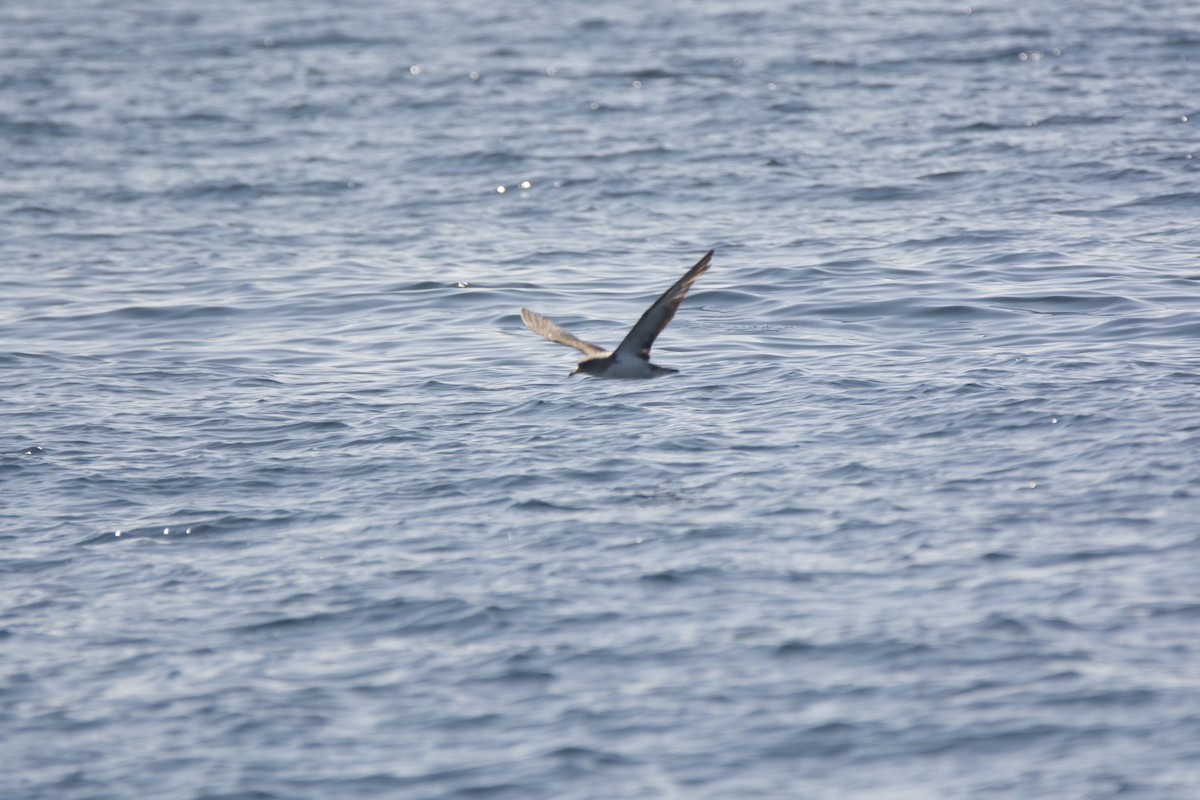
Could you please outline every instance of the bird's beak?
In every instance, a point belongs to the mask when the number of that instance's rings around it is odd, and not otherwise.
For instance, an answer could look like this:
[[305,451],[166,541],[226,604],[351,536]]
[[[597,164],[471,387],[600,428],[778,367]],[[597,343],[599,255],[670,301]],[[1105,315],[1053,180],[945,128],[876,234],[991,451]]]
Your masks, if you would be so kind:
[[576,369],[569,373],[568,372],[568,377],[572,377],[580,371]]

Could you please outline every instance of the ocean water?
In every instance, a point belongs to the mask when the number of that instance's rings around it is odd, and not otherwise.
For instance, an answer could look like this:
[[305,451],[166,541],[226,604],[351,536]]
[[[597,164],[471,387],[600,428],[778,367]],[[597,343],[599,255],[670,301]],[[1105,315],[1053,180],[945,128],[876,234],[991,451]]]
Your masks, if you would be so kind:
[[[462,2],[73,2],[0,5],[0,797],[8,799],[607,798],[1179,798],[1200,798],[1200,98],[1200,13],[1192,2],[763,2],[482,4]],[[578,354],[534,336],[517,315],[527,305],[589,340],[614,346],[643,309],[710,247],[717,255],[655,347],[655,361],[682,372],[653,382],[567,378]]]

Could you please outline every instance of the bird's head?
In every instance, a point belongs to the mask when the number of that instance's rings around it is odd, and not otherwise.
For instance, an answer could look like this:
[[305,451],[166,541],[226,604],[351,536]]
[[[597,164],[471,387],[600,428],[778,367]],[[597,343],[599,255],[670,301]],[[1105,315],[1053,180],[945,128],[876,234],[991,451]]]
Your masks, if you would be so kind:
[[571,376],[580,373],[591,375],[597,375],[603,370],[605,358],[593,358],[589,357],[579,361],[575,370],[568,375]]

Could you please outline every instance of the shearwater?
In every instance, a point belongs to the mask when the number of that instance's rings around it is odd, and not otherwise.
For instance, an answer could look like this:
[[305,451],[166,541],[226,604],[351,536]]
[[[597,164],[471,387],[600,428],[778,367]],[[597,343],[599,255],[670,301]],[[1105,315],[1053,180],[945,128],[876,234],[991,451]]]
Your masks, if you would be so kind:
[[521,318],[531,330],[551,341],[573,347],[583,352],[585,356],[570,375],[581,373],[603,378],[634,379],[648,378],[678,372],[676,369],[658,366],[650,362],[650,350],[656,338],[671,320],[694,281],[709,268],[714,251],[710,249],[687,273],[665,292],[649,307],[615,350],[611,351],[580,339],[567,331],[548,318],[526,308],[521,309]]

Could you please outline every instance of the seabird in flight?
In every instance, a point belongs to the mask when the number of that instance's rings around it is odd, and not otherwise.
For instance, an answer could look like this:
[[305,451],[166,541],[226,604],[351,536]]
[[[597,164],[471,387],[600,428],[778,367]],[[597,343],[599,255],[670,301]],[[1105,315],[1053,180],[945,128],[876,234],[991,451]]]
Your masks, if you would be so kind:
[[648,378],[678,372],[678,370],[652,364],[649,360],[651,347],[656,338],[672,319],[693,282],[709,268],[714,251],[710,250],[678,281],[651,305],[615,350],[610,351],[576,337],[546,317],[524,308],[520,311],[522,319],[531,330],[551,341],[573,347],[583,352],[585,356],[571,375],[579,373],[605,378],[632,379]]

